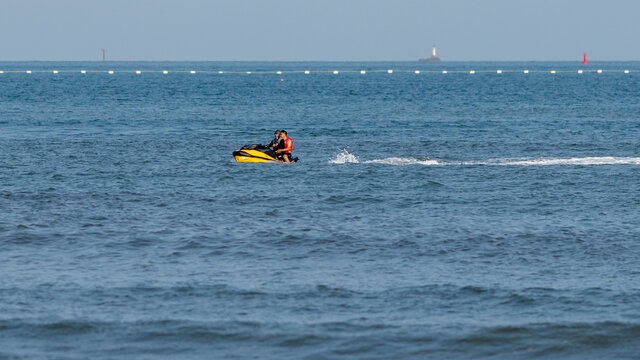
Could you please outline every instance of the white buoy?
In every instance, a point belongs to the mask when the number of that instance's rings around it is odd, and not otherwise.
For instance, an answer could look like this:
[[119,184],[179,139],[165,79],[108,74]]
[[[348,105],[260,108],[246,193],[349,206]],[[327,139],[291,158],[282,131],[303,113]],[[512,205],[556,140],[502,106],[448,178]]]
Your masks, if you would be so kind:
[[53,70],[53,74],[57,74],[60,72],[57,70]]
[[443,70],[442,73],[443,74],[447,74],[448,73],[447,70]]
[[137,74],[141,74],[141,71],[140,70],[136,70],[135,73]]
[[26,72],[27,74],[31,74],[33,72],[31,70],[27,70]]
[[114,71],[113,70],[109,70],[108,73],[109,74],[114,74]]
[[252,73],[251,71],[247,71],[246,74],[248,74],[248,75]]
[[163,73],[164,74],[168,74],[168,71],[167,70],[163,70],[162,74]]
[[191,69],[190,74],[196,74],[196,71],[192,70]]
[[625,75],[626,74],[629,74],[631,72],[628,70],[624,70]]
[[305,70],[304,73],[305,74],[310,74],[310,71],[309,70]]
[[392,74],[393,72],[394,71],[390,69],[388,70],[387,71],[388,74]]
[[597,72],[599,74],[601,74],[603,71],[604,70],[598,69]]
[[218,74],[222,74],[225,72],[222,71],[218,71]]
[[470,72],[469,70],[469,74],[475,74],[475,70],[471,70]]
[[556,74],[556,71],[555,70],[551,70],[550,73],[552,74]]
[[0,74],[4,74],[4,71],[0,70]]
[[86,70],[81,70],[81,72],[80,70],[81,74],[86,74]]
[[503,71],[501,70],[497,70],[496,73],[498,74],[502,74]]
[[529,70],[524,70],[523,72],[524,74],[528,74],[529,72]]
[[334,69],[333,74],[337,75],[338,73],[339,75],[339,71],[335,70]]
[[280,74],[278,75],[282,74],[282,71],[277,71],[276,74]]
[[361,70],[360,73],[361,74],[366,74],[366,71],[365,70]]
[[415,70],[414,73],[416,74],[420,74],[420,71],[419,70]]
[[583,72],[584,71],[580,69],[579,71],[578,69],[578,74],[582,74]]

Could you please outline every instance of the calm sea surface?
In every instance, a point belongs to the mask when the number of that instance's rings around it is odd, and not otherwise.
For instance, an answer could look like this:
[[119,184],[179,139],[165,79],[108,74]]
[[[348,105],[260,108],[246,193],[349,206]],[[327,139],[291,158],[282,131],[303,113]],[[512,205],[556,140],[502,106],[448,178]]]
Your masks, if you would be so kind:
[[[0,359],[67,359],[258,358],[262,359],[587,358],[638,358],[640,349],[640,62],[594,64],[583,68],[605,72],[577,74],[579,63],[72,63],[0,63],[0,152]],[[230,153],[246,143],[268,143],[275,129],[287,128],[300,162],[294,165],[235,163]],[[397,70],[393,73],[345,73],[344,70]],[[477,74],[439,72],[474,69]],[[81,74],[79,69],[116,71]],[[217,74],[217,70],[254,73]],[[338,75],[313,70],[340,70]],[[141,69],[142,74],[120,72]]]

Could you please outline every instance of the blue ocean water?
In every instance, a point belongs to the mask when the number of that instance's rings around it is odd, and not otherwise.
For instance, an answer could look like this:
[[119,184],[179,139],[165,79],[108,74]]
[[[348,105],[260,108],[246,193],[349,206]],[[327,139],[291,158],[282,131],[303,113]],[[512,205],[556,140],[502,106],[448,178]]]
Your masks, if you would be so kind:
[[[610,62],[581,67],[576,63],[172,63],[36,63],[0,63],[0,152],[0,358],[110,359],[181,358],[341,359],[438,358],[636,358],[640,352],[640,96],[640,62]],[[288,129],[299,164],[236,164],[230,153],[246,143],[266,143],[279,128]],[[344,70],[424,70],[420,75],[411,72],[343,73]],[[338,70],[342,73],[290,73],[286,70]],[[478,74],[426,72],[446,70],[478,70]],[[606,70],[602,73],[576,73],[577,68]],[[139,75],[121,70],[158,70]],[[80,74],[79,69],[116,71]],[[216,70],[254,73],[216,74]],[[545,72],[522,74],[523,68]],[[211,71],[191,74],[175,70]]]

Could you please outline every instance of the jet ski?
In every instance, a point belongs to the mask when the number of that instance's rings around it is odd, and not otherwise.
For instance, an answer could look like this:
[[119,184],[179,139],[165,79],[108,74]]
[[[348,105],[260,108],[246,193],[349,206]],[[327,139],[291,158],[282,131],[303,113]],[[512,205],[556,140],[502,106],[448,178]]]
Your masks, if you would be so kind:
[[[233,155],[236,161],[236,162],[253,163],[276,162],[284,163],[281,156],[267,146],[259,144],[253,144],[251,145],[245,145],[239,150],[234,151]],[[297,157],[290,159],[290,163],[294,163],[298,161]]]

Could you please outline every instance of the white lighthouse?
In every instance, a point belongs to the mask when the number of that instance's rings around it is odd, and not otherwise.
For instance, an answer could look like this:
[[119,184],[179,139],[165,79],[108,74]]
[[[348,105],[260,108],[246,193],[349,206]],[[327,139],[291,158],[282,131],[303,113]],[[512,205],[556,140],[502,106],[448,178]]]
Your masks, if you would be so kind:
[[436,54],[436,47],[435,44],[432,48],[432,56],[428,58],[423,58],[419,59],[419,61],[424,62],[431,62],[440,61],[440,59]]

